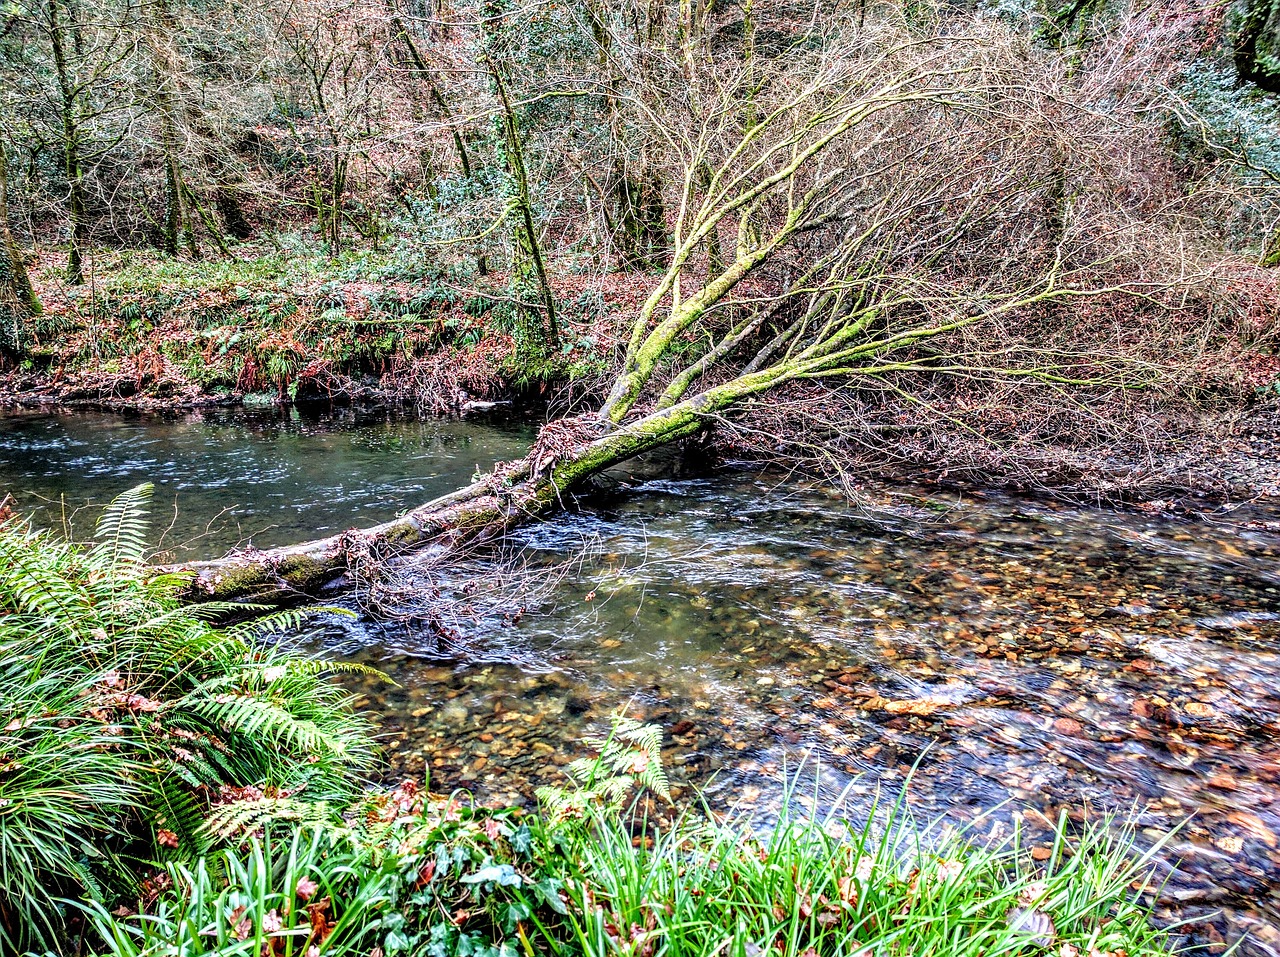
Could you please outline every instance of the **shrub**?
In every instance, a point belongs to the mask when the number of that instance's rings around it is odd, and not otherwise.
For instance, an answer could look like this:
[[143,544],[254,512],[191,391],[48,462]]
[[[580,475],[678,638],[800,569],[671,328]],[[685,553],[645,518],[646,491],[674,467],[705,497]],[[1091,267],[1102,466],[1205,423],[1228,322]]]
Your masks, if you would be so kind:
[[10,517],[0,528],[0,950],[56,944],[65,927],[59,898],[76,894],[108,902],[131,886],[138,863],[165,853],[193,857],[211,844],[204,822],[210,804],[243,788],[310,801],[351,801],[375,758],[369,728],[326,675],[340,667],[274,644],[279,632],[299,626],[301,614],[287,613],[218,629],[210,620],[246,608],[221,604],[185,606],[178,599],[187,579],[147,568],[145,507],[149,485],[122,495],[104,512],[91,547],[63,541]]

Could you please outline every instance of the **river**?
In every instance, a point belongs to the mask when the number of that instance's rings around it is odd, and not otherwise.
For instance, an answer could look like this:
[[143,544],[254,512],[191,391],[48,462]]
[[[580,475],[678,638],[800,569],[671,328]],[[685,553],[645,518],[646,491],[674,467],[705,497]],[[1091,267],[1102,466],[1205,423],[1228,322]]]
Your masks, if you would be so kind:
[[[502,555],[472,555],[459,568],[412,558],[327,600],[358,614],[321,616],[312,640],[326,652],[376,665],[396,683],[362,682],[355,688],[382,726],[392,776],[429,774],[433,789],[467,788],[484,800],[523,801],[581,751],[582,738],[621,707],[666,729],[666,760],[678,789],[705,788],[711,802],[772,813],[786,780],[828,804],[843,792],[851,816],[909,782],[916,817],[972,823],[980,834],[1018,822],[1033,844],[1059,813],[1132,813],[1147,837],[1183,825],[1161,855],[1162,867],[1176,867],[1159,905],[1165,917],[1193,919],[1201,943],[1248,933],[1244,954],[1280,954],[1280,527],[1258,510],[1225,511],[1197,520],[866,481],[850,496],[820,485],[749,470],[729,470],[712,477],[636,480],[518,535]],[[0,485],[47,522],[89,527],[85,507],[141,481],[154,481],[157,538],[173,557],[207,556],[237,545],[270,546],[386,519],[402,507],[452,489],[492,463],[521,453],[533,431],[524,423],[424,420],[349,411],[310,414],[273,410],[192,413],[173,417],[11,413],[0,419]]]

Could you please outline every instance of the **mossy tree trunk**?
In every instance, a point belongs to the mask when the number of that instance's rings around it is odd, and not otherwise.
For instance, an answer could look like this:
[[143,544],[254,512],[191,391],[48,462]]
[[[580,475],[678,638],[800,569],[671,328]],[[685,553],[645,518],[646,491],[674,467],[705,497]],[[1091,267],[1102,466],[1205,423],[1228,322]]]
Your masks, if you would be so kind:
[[[549,281],[533,208],[528,171],[518,118],[507,92],[500,70],[494,60],[486,59],[501,109],[499,120],[503,155],[512,186],[511,204],[514,212],[512,283],[520,314],[520,330],[519,343],[522,347],[530,346],[541,357],[553,354],[560,346],[560,333],[554,296]],[[526,301],[531,287],[535,287],[540,306],[534,308]]]
[[8,164],[5,144],[0,140],[0,351],[8,352],[15,357],[23,355],[30,346],[29,320],[42,313],[42,306],[29,278],[23,254],[11,231],[8,205]]
[[70,234],[67,271],[67,281],[74,285],[84,284],[84,266],[83,261],[87,230],[86,218],[87,210],[82,153],[82,130],[80,122],[82,87],[73,74],[71,55],[79,52],[82,42],[75,9],[61,0],[47,0],[46,11],[48,28],[59,95],[58,108],[62,145],[63,170],[66,178]]
[[[380,560],[426,545],[448,548],[495,540],[520,525],[537,520],[561,507],[572,490],[617,464],[701,431],[710,413],[741,399],[738,386],[649,415],[624,429],[608,431],[590,422],[578,422],[572,448],[557,455],[536,446],[524,459],[505,464],[469,486],[425,504],[392,521],[362,532],[349,532],[314,542],[262,552],[235,554],[219,560],[186,566],[197,575],[193,592],[214,597],[271,600],[314,594],[369,558]],[[554,430],[564,438],[565,428]]]
[[[715,102],[693,105],[699,115],[721,117],[723,125],[686,144],[666,266],[635,315],[621,368],[606,399],[594,413],[545,425],[527,456],[381,526],[287,548],[237,554],[195,566],[199,590],[219,597],[309,594],[346,573],[412,548],[431,547],[446,553],[464,543],[488,542],[554,511],[594,477],[636,456],[697,435],[786,383],[896,381],[910,375],[1035,381],[1063,388],[1100,383],[1111,389],[1145,381],[1144,365],[1118,354],[1106,331],[1075,323],[1069,348],[1039,325],[1012,339],[1014,322],[1048,322],[1068,301],[1125,296],[1160,309],[1159,296],[1182,302],[1195,276],[1178,243],[1144,243],[1141,266],[1125,272],[1129,246],[1109,246],[1062,204],[1074,149],[1091,158],[1124,151],[1100,151],[1088,104],[1073,127],[1068,86],[1030,84],[1023,54],[998,62],[968,36],[926,45],[905,32],[898,42],[861,46],[823,61],[799,88],[792,63],[760,63],[740,79],[758,99],[755,123],[743,128],[741,106],[747,90],[717,79]],[[733,256],[712,237],[737,226]],[[1042,117],[1040,122],[1009,125],[1009,117]],[[1045,157],[1056,145],[1060,150],[1045,177]]]
[[1273,93],[1280,93],[1280,0],[1235,0],[1228,14],[1228,31],[1231,42],[1235,64],[1241,78]]

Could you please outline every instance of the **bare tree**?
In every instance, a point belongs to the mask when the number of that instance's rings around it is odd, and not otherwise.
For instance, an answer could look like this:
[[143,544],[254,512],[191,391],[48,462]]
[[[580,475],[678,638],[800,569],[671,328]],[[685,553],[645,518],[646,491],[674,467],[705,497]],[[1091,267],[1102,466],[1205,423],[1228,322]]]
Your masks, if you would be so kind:
[[[334,0],[316,4],[284,3],[276,13],[275,35],[288,53],[291,66],[302,78],[301,104],[304,112],[291,125],[298,142],[314,159],[311,198],[318,222],[334,258],[343,250],[344,225],[352,221],[346,200],[354,161],[362,156],[362,144],[378,110],[380,69],[386,65],[381,52],[391,31],[383,8],[348,0]],[[287,113],[293,104],[284,104]]]
[[[1164,242],[1162,217],[1150,205],[1128,157],[1133,124],[1095,108],[1097,91],[1080,82],[1062,59],[994,26],[965,35],[950,33],[922,38],[890,20],[873,29],[843,29],[836,23],[804,62],[723,62],[692,71],[682,49],[666,63],[664,85],[629,97],[629,104],[678,158],[670,259],[634,320],[620,374],[598,412],[545,425],[528,456],[376,529],[203,566],[203,582],[217,593],[313,587],[345,568],[351,549],[382,554],[430,542],[441,547],[491,538],[558,507],[573,489],[621,461],[704,431],[716,421],[791,383],[820,380],[839,385],[906,373],[932,377],[995,376],[1076,386],[1134,386],[1149,381],[1160,357],[1144,353],[1124,328],[1080,322],[1081,306],[1124,298],[1163,316],[1199,278],[1190,244]],[[723,227],[737,234],[732,256],[708,256],[708,238]],[[747,83],[755,109],[749,123],[742,108]]]

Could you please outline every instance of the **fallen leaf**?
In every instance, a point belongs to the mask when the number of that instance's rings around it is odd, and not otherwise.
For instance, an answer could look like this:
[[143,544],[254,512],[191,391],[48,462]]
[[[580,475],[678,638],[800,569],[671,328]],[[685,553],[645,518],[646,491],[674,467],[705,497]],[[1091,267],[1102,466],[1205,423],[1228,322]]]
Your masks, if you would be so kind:
[[907,714],[919,716],[928,716],[946,706],[946,702],[928,698],[919,699],[888,701],[883,702],[881,709],[894,714]]
[[1220,849],[1230,854],[1239,854],[1243,847],[1243,839],[1237,836],[1224,836],[1213,841],[1213,844]]
[[1051,947],[1056,939],[1056,929],[1052,918],[1042,910],[1019,907],[1010,912],[1009,926],[1012,931],[1026,934],[1030,943],[1040,947]]
[[959,877],[963,874],[964,868],[964,864],[960,861],[944,860],[939,861],[937,869],[937,875],[940,880],[944,882],[950,881]]
[[1070,718],[1060,718],[1053,721],[1053,729],[1060,734],[1071,736],[1078,736],[1084,728],[1080,722]]
[[1277,849],[1277,838],[1275,834],[1259,816],[1245,811],[1237,811],[1227,815],[1227,820],[1249,831],[1251,835],[1264,843],[1270,848]]

